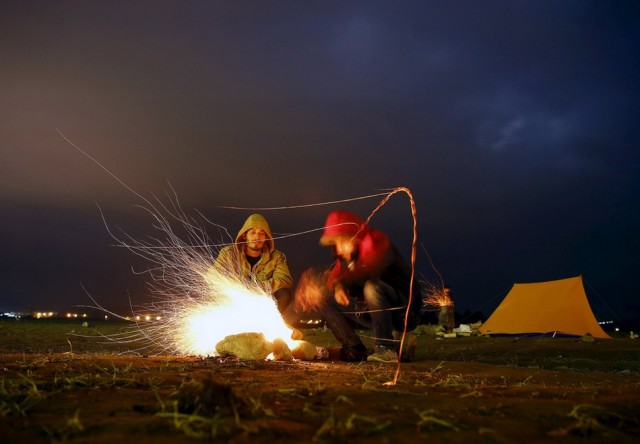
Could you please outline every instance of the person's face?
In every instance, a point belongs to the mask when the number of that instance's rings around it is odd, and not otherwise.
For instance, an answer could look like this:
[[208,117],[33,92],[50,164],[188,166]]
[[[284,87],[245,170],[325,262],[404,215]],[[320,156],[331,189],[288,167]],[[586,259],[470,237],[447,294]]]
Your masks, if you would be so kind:
[[335,250],[337,255],[343,259],[350,260],[353,252],[355,248],[355,241],[350,237],[340,237],[336,238],[335,243]]
[[261,253],[265,244],[267,236],[265,231],[261,229],[252,228],[246,232],[246,246],[249,253],[253,252],[259,254]]

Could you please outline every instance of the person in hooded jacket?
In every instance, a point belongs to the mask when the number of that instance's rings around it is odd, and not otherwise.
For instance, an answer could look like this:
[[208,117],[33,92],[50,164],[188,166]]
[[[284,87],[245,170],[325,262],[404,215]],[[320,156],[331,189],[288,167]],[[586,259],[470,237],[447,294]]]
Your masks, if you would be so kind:
[[269,225],[266,219],[261,214],[252,214],[246,220],[236,236],[234,244],[226,246],[221,249],[213,266],[224,272],[231,270],[246,279],[254,277],[272,294],[277,303],[277,307],[283,318],[290,326],[297,321],[292,302],[293,298],[292,290],[293,280],[287,264],[286,256],[280,251],[276,249]]
[[[399,340],[394,339],[394,330],[397,338],[404,329],[411,279],[411,270],[387,235],[366,225],[356,214],[345,210],[335,210],[328,215],[320,242],[321,246],[331,246],[335,259],[330,269],[322,272],[311,269],[303,273],[295,295],[295,303],[299,311],[316,311],[323,316],[327,326],[341,345],[340,358],[347,361],[362,361],[397,362],[398,356]],[[407,324],[407,332],[415,329],[419,322],[422,302],[418,286],[414,282],[411,307]],[[354,323],[374,330],[374,347],[373,354],[365,347],[354,327]]]

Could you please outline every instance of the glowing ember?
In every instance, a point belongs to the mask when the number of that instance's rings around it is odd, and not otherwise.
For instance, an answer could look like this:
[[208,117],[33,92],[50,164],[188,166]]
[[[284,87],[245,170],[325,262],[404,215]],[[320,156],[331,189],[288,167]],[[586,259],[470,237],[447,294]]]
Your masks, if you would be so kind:
[[431,284],[425,293],[423,297],[423,301],[424,305],[438,308],[443,307],[453,307],[454,303],[450,295],[450,289],[446,287],[436,287]]

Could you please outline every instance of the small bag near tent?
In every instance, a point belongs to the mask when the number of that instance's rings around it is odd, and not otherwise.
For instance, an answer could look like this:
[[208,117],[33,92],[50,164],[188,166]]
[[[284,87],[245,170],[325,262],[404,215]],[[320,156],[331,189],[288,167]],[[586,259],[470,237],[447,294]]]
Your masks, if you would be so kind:
[[581,275],[565,279],[533,283],[516,283],[495,311],[479,329],[480,333],[488,335],[519,334],[533,334],[546,335],[551,334],[575,336],[582,336],[588,334],[595,338],[611,338],[604,331],[598,323],[589,304],[584,288]]

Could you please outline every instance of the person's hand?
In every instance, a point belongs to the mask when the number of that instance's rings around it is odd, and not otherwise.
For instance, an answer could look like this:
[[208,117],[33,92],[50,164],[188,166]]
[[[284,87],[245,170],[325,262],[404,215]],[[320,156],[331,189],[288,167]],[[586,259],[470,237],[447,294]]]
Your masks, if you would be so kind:
[[346,293],[342,287],[336,287],[334,294],[334,297],[336,301],[339,305],[346,306],[349,304],[349,299]]
[[322,274],[313,269],[309,269],[302,274],[295,292],[295,310],[307,312],[316,310],[320,305],[323,298],[323,294],[321,286],[322,281]]

